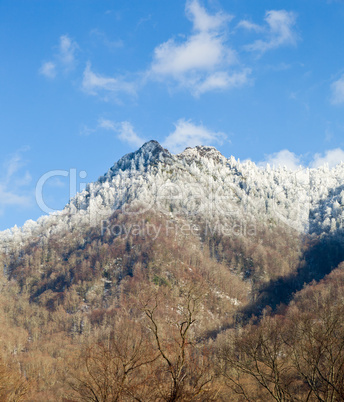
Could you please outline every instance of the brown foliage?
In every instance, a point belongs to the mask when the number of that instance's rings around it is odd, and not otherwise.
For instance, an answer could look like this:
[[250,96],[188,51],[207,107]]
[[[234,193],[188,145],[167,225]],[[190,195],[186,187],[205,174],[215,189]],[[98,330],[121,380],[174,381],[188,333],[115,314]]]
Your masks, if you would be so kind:
[[22,376],[19,370],[14,368],[7,364],[0,358],[0,400],[4,402],[16,402],[23,401],[29,389],[29,383]]

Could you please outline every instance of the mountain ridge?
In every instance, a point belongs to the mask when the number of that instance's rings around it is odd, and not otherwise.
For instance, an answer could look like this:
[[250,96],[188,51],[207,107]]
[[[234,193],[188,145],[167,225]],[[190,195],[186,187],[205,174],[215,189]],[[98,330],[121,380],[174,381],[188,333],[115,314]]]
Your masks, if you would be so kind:
[[101,219],[107,219],[116,209],[141,208],[142,212],[152,209],[164,214],[182,215],[189,219],[200,218],[215,223],[220,221],[225,225],[231,225],[235,222],[255,221],[287,225],[302,233],[319,234],[343,229],[344,217],[344,164],[338,165],[331,170],[325,167],[314,169],[301,169],[295,172],[282,167],[273,170],[270,166],[263,168],[250,161],[241,162],[233,157],[226,158],[216,148],[208,146],[187,147],[181,154],[174,155],[153,140],[146,143],[136,151],[125,155],[95,182],[88,184],[85,190],[77,194],[61,211],[39,218],[36,222],[29,220],[20,228],[15,227],[0,233],[0,244],[5,250],[9,243],[19,242],[29,237],[49,234],[80,227],[98,225]]

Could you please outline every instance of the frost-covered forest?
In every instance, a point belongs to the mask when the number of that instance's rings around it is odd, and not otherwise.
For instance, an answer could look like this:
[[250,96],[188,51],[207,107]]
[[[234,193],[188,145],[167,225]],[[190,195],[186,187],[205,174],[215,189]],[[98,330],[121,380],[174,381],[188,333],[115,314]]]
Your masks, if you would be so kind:
[[282,222],[302,233],[330,233],[343,228],[344,211],[344,164],[342,163],[331,169],[325,166],[317,169],[301,168],[295,171],[288,170],[284,167],[259,167],[250,161],[241,162],[233,157],[227,159],[212,147],[202,147],[188,148],[180,154],[172,155],[155,141],[150,141],[142,146],[139,150],[123,157],[103,176],[96,182],[88,185],[86,190],[78,194],[61,212],[40,218],[37,222],[27,221],[22,228],[14,228],[0,233],[0,244],[4,247],[22,242],[31,236],[46,236],[86,225],[94,226],[111,215],[116,210],[136,207],[143,213],[150,210],[193,218],[207,219],[215,222],[220,220],[228,222],[238,220],[243,221],[272,222],[277,225]]

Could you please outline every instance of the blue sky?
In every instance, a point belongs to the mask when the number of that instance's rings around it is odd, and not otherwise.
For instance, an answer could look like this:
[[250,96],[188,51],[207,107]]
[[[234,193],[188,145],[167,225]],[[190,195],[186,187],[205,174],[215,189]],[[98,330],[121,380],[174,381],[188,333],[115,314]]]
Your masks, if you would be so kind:
[[145,140],[156,139],[176,154],[187,146],[206,144],[215,145],[226,157],[233,155],[241,160],[250,159],[258,163],[283,164],[293,169],[299,165],[315,167],[327,162],[331,167],[344,158],[344,2],[332,0],[259,1],[255,0],[100,0],[1,0],[0,5],[0,131],[1,135],[0,162],[0,230],[23,224],[26,219],[36,219],[43,214],[35,198],[36,187],[41,177],[48,177],[43,186],[44,204],[51,209],[61,209],[70,197],[70,182],[73,175],[77,178],[76,188],[96,179],[124,154],[137,149]]

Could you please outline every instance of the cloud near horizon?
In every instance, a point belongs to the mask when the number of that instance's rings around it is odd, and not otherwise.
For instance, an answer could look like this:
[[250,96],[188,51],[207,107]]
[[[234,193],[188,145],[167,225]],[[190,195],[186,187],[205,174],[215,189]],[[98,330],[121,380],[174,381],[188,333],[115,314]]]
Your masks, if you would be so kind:
[[312,168],[318,168],[324,166],[328,166],[330,169],[342,162],[344,162],[344,151],[340,148],[330,150],[326,150],[323,154],[319,153],[315,153],[312,157],[311,161],[307,164],[303,163],[304,155],[298,155],[286,149],[265,156],[265,160],[257,163],[258,166],[265,167],[269,164],[272,168],[285,167],[291,170],[296,170],[307,167]]
[[215,143],[221,144],[226,137],[225,133],[219,132],[215,132],[206,128],[203,124],[195,125],[191,120],[179,119],[175,124],[175,130],[170,134],[166,137],[162,144],[166,148],[173,153],[178,153],[183,151],[187,147],[193,147],[199,145],[211,145]]
[[[207,145],[222,144],[227,137],[223,132],[216,132],[209,129],[202,124],[194,124],[191,120],[179,119],[175,124],[174,122],[175,130],[164,138],[161,142],[161,144],[173,153],[177,153],[182,152],[185,148],[200,145]],[[92,128],[85,126],[81,127],[80,135],[92,135],[101,129],[115,133],[117,138],[133,147],[140,147],[150,139],[140,135],[136,132],[132,123],[128,121],[117,122],[110,119],[100,118],[97,123],[96,127]]]
[[135,131],[133,126],[129,121],[116,122],[106,119],[100,119],[98,123],[98,127],[107,130],[111,131],[117,134],[117,137],[122,141],[127,143],[132,146],[139,147],[147,140],[138,135]]
[[290,151],[286,149],[268,155],[267,154],[264,161],[258,163],[258,166],[265,167],[269,164],[272,168],[285,167],[290,170],[296,170],[302,167],[301,157]]
[[[192,120],[188,120],[181,118],[174,123],[175,129],[161,141],[161,144],[168,149],[171,153],[178,154],[188,147],[194,147],[200,145],[207,145],[209,146],[222,145],[227,138],[225,133],[211,130],[202,124],[195,124]],[[256,163],[258,167],[266,168],[268,164],[272,169],[285,168],[294,171],[307,168],[318,168],[324,166],[331,168],[344,161],[344,150],[339,148],[327,150],[322,153],[315,153],[310,159],[304,155],[299,155],[287,149],[265,155],[264,160]],[[132,147],[137,148],[141,147],[148,139],[138,134],[131,122],[127,121],[118,122],[108,119],[100,118],[96,127],[92,129],[85,127],[86,133],[82,133],[88,135],[101,129],[113,132],[119,140],[128,144]]]
[[326,165],[330,168],[332,168],[339,164],[339,163],[344,162],[344,151],[340,148],[335,148],[337,149],[328,150],[323,153],[324,154],[317,153],[314,155],[313,160],[310,166],[313,168],[317,168]]
[[22,188],[26,186],[32,181],[31,174],[27,171],[24,173],[20,173],[21,170],[26,164],[21,154],[29,149],[27,148],[22,148],[13,154],[4,165],[3,169],[3,173],[0,179],[0,214],[2,214],[7,206],[18,206],[22,207],[31,206],[32,202],[32,198]]

